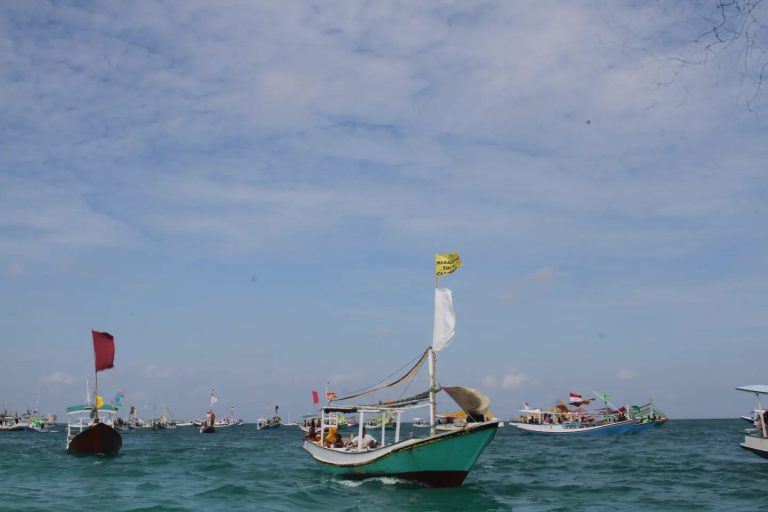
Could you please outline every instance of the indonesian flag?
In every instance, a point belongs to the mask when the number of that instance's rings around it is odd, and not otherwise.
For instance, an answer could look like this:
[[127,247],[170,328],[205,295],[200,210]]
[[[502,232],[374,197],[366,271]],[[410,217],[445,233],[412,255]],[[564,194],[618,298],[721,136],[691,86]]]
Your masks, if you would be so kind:
[[569,393],[569,401],[571,404],[578,403],[582,403],[583,399],[581,394],[573,393]]
[[92,331],[95,360],[95,371],[98,372],[104,370],[109,369],[114,367],[114,359],[115,351],[114,338],[110,333],[104,332]]

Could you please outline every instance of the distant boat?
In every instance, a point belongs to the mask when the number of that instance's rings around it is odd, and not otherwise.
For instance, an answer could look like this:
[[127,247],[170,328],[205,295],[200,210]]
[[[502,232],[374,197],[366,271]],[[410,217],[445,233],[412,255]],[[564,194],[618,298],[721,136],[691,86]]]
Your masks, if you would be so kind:
[[668,416],[655,406],[651,400],[647,403],[639,406],[635,405],[631,406],[628,411],[629,417],[635,421],[635,427],[631,433],[638,433],[653,428],[662,426],[669,420]]
[[98,394],[98,372],[108,369],[113,367],[115,349],[113,336],[105,332],[92,331],[95,359],[95,367],[96,377],[94,389],[94,400],[92,404],[88,399],[85,403],[67,408],[68,421],[66,447],[68,453],[79,455],[93,454],[114,455],[118,454],[122,446],[122,437],[113,427],[114,419],[117,414],[117,408],[109,404],[104,404],[102,397]]
[[745,430],[744,442],[740,444],[741,447],[763,458],[768,458],[768,411],[763,406],[761,402],[761,395],[768,395],[768,385],[749,385],[735,388],[738,390],[754,393],[759,406],[754,410],[755,416],[755,421],[754,428],[749,428]]
[[0,432],[5,432],[24,431],[27,423],[24,421],[16,414],[4,412],[5,413],[0,414]]
[[592,399],[581,400],[581,395],[571,394],[571,408],[562,401],[557,405],[546,410],[532,409],[526,403],[526,407],[520,410],[521,415],[515,420],[510,421],[510,425],[524,432],[534,434],[561,435],[617,435],[630,433],[636,430],[636,421],[628,416],[626,407],[617,408],[611,405],[607,395],[598,392],[594,393],[605,402],[605,407],[595,411],[590,411],[582,407],[590,403]]
[[300,429],[305,432],[309,432],[312,426],[314,426],[316,430],[320,428],[321,417],[316,415],[306,415],[302,417],[302,421],[299,424]]
[[218,398],[216,396],[214,387],[212,390],[210,396],[210,401],[211,409],[207,411],[205,420],[203,420],[200,426],[200,433],[215,433],[216,429],[216,416],[213,407],[218,402]]
[[234,411],[234,407],[230,407],[230,415],[226,417],[220,419],[215,422],[215,428],[223,428],[235,426],[240,426],[244,425],[244,420],[235,418]]
[[[442,350],[454,340],[455,322],[451,290],[438,288],[436,279],[433,342],[406,374],[391,383],[372,387],[365,391],[337,399],[336,402],[356,398],[398,385],[413,378],[427,360],[429,369],[429,382],[427,391],[405,399],[382,402],[376,405],[339,406],[332,403],[322,408],[319,435],[315,439],[305,438],[303,448],[327,471],[348,478],[360,479],[385,476],[399,478],[433,487],[445,487],[460,486],[481,453],[496,434],[498,423],[485,421],[484,414],[488,404],[487,398],[468,388],[437,386],[435,374],[435,352]],[[442,433],[434,431],[436,408],[435,394],[443,389],[475,420],[460,430]],[[401,418],[404,410],[427,406],[430,411],[430,423],[433,427],[427,437],[401,439]],[[394,442],[387,445],[386,420],[379,422],[380,440],[365,432],[365,415],[394,416]],[[358,414],[359,434],[345,444],[338,432],[335,415],[340,414]],[[436,256],[436,275],[453,272],[460,264],[457,254]],[[447,263],[440,264],[445,256]]]
[[274,429],[280,427],[282,422],[280,417],[278,414],[279,406],[275,404],[275,412],[273,418],[265,419],[261,418],[257,420],[257,430]]
[[216,419],[215,413],[212,411],[207,412],[207,418],[201,423],[200,428],[200,433],[215,433],[216,429],[215,425]]
[[31,416],[29,419],[26,426],[26,430],[30,432],[43,433],[54,433],[59,431],[52,429],[53,425],[53,417],[49,415],[47,419]]

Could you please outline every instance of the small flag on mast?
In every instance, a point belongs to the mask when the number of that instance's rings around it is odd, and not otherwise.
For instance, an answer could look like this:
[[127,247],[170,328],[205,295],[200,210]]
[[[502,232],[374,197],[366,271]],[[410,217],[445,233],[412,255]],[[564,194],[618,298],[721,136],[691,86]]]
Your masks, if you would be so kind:
[[326,392],[326,399],[330,401],[331,400],[335,399],[337,395],[335,392]]
[[212,406],[219,401],[215,395],[215,389],[212,389],[210,397],[210,402],[211,406]]
[[313,404],[318,404],[319,402],[319,396],[317,391],[315,390],[312,391]]
[[435,272],[435,276],[441,276],[451,274],[461,267],[462,263],[458,252],[452,252],[454,253],[435,254],[435,261],[436,265]]
[[92,334],[95,360],[95,371],[97,372],[112,368],[114,367],[114,358],[115,352],[114,337],[110,334],[106,332],[100,332],[92,330]]

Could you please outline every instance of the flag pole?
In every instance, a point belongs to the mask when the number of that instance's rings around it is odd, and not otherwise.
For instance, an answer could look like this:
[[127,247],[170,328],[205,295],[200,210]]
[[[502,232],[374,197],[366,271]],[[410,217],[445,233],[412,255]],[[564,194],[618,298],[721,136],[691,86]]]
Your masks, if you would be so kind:
[[[435,373],[436,359],[432,345],[430,343],[429,352],[429,377],[430,381],[429,388],[430,416],[430,431],[433,436],[436,434],[436,398],[435,394],[436,386],[436,378]],[[435,270],[435,290],[438,290],[438,280],[439,278]]]

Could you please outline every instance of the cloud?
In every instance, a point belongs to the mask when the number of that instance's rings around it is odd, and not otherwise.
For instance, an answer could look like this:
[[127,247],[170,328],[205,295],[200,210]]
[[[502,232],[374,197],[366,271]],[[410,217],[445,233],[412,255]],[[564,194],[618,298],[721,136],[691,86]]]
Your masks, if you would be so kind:
[[174,374],[173,369],[169,368],[165,368],[154,365],[149,365],[145,370],[145,375],[152,378],[163,379],[168,379]]
[[548,284],[556,281],[562,277],[562,275],[552,267],[542,267],[524,276],[522,280],[537,284]]
[[616,377],[620,380],[626,381],[631,380],[635,380],[640,376],[636,370],[627,368],[622,368],[617,372]]
[[523,372],[511,371],[498,377],[491,375],[484,377],[482,381],[483,386],[492,389],[515,390],[523,389],[529,384],[531,383],[531,378]]
[[57,370],[47,376],[43,380],[43,382],[49,384],[53,384],[69,386],[75,384],[76,379],[68,375],[63,372]]
[[3,274],[7,277],[19,277],[25,275],[25,269],[23,265],[19,263],[13,263],[4,268]]

